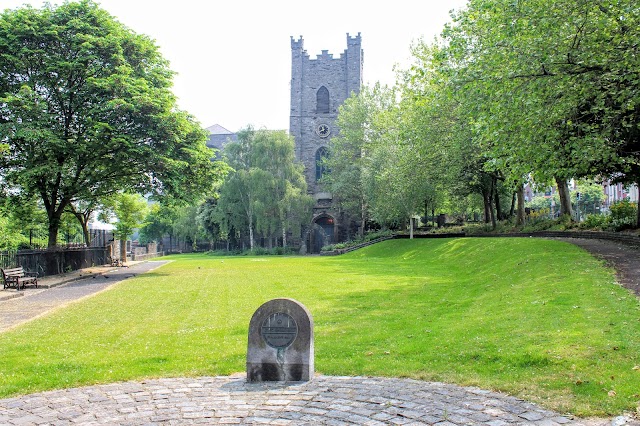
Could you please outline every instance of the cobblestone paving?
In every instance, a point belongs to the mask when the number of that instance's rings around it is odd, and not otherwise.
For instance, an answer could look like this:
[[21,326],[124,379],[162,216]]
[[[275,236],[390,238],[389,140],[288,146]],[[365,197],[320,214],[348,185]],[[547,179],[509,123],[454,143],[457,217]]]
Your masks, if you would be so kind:
[[47,392],[9,399],[0,400],[0,425],[163,425],[230,424],[317,425],[434,425],[444,426],[471,425],[506,426],[511,425],[533,425],[544,426],[586,423],[568,418],[515,398],[479,389],[404,379],[317,376],[309,383],[247,383],[242,375],[227,377],[181,378],[119,383]]

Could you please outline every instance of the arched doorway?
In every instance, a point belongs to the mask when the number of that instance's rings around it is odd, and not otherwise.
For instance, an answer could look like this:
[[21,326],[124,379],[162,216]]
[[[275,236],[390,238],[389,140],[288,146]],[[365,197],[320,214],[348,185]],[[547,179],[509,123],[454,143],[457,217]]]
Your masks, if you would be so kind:
[[312,253],[320,253],[322,247],[334,243],[334,237],[335,221],[333,217],[329,216],[321,216],[314,221],[310,235],[311,240],[309,246]]

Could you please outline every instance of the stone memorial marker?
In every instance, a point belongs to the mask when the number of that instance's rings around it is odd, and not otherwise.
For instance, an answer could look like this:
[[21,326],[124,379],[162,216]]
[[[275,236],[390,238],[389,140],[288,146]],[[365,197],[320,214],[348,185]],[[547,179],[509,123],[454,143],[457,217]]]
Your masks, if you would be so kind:
[[247,380],[251,382],[272,381],[308,381],[313,378],[314,368],[313,320],[308,310],[300,303],[292,299],[272,299],[259,307],[253,315],[249,324],[247,359]]

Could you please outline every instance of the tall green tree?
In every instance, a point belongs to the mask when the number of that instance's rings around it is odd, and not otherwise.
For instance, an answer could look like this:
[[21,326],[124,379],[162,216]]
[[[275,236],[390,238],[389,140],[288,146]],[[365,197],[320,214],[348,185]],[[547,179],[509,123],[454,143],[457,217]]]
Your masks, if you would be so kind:
[[153,241],[162,242],[163,236],[168,235],[170,240],[170,245],[169,249],[173,249],[174,225],[178,216],[178,207],[167,203],[153,203],[150,206],[143,225],[140,229],[141,240],[147,243]]
[[255,232],[271,240],[278,235],[282,236],[285,246],[287,233],[299,233],[301,225],[309,219],[313,200],[306,192],[306,186],[301,165],[295,163],[293,138],[282,131],[255,130],[250,127],[238,132],[238,141],[227,145],[225,149],[225,154],[233,170],[220,188],[220,197],[217,203],[218,218],[222,232],[227,233],[232,230],[242,232],[249,237],[250,249],[255,247]]
[[148,212],[148,207],[147,202],[143,197],[138,194],[126,193],[121,193],[113,196],[111,200],[112,204],[108,208],[117,220],[115,224],[115,229],[114,234],[120,241],[120,260],[126,260],[126,242],[129,237],[133,235],[136,230],[141,227]]
[[578,177],[615,177],[620,180],[637,181],[637,172],[640,158],[638,144],[640,66],[638,50],[640,8],[631,0],[604,2],[592,0],[546,2],[539,0],[518,1],[502,0],[471,0],[466,8],[454,15],[454,23],[443,32],[443,48],[438,64],[445,70],[468,109],[474,112],[472,125],[477,139],[494,161],[515,171],[521,176],[530,173],[540,181],[554,179],[558,186],[563,214],[571,212],[567,180]]
[[359,237],[363,235],[367,222],[370,218],[370,210],[365,190],[364,174],[368,167],[372,144],[377,140],[379,129],[375,128],[374,118],[376,113],[389,107],[388,103],[392,102],[389,88],[377,84],[372,87],[364,86],[358,94],[352,94],[340,108],[337,123],[340,132],[329,141],[330,155],[324,160],[330,172],[323,176],[322,182],[332,194],[337,205],[351,217],[359,219]]
[[74,202],[91,202],[122,190],[185,197],[208,190],[220,177],[219,165],[210,161],[212,155],[205,145],[207,135],[191,116],[176,109],[176,100],[171,91],[173,73],[152,40],[127,28],[90,0],[82,0],[55,7],[48,4],[39,10],[27,6],[0,14],[0,141],[8,146],[8,152],[0,156],[0,175],[6,183],[25,193],[39,195],[48,216],[49,247],[54,247],[63,212]]

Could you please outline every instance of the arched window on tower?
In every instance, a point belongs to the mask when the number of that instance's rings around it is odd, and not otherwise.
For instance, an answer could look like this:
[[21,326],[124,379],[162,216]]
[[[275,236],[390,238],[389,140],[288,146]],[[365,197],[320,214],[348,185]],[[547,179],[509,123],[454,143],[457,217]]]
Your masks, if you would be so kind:
[[317,92],[317,104],[316,113],[329,113],[330,111],[329,91],[325,86],[321,86]]
[[329,157],[329,153],[328,148],[323,146],[319,148],[316,152],[315,158],[316,162],[316,182],[318,182],[324,175],[330,171],[326,164],[324,160]]

